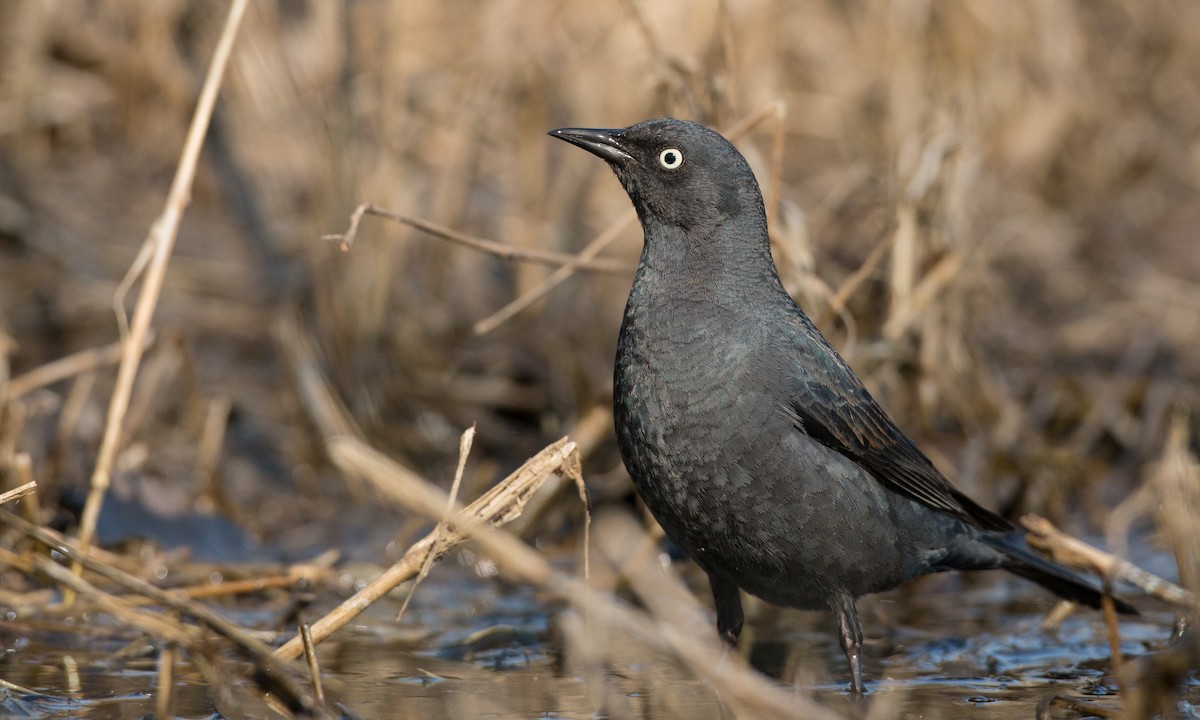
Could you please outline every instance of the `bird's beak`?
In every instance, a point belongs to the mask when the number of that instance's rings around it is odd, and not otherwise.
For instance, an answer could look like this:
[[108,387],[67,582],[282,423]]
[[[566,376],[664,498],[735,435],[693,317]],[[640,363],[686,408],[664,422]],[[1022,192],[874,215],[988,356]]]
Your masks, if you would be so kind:
[[586,150],[611,163],[622,164],[633,160],[633,156],[622,147],[620,140],[623,129],[560,128],[549,132],[550,136],[563,140]]

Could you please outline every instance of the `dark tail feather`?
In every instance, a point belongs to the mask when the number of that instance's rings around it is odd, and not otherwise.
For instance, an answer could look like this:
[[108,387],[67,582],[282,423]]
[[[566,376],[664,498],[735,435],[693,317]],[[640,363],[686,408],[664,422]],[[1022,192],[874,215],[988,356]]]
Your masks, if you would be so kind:
[[[1098,584],[1058,564],[1043,558],[1030,549],[1023,539],[1009,535],[983,535],[985,542],[1005,555],[1007,560],[1003,568],[1040,585],[1062,598],[1097,609],[1101,608],[1103,593]],[[1113,599],[1116,610],[1122,614],[1139,615],[1137,608],[1114,595]]]

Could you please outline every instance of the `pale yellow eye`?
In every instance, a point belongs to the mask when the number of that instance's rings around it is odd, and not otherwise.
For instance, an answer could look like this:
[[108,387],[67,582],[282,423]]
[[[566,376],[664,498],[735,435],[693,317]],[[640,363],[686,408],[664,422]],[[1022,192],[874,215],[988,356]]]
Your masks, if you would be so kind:
[[677,168],[683,163],[683,156],[681,151],[675,148],[667,148],[662,151],[659,156],[660,163],[665,169],[672,170]]

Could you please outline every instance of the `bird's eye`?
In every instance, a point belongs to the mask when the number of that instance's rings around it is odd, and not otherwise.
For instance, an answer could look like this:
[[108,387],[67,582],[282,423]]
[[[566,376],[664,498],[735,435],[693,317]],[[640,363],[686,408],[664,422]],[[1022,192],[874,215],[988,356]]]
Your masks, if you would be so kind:
[[667,148],[660,153],[659,158],[660,164],[666,169],[672,170],[677,168],[683,163],[683,156],[681,151],[675,148]]

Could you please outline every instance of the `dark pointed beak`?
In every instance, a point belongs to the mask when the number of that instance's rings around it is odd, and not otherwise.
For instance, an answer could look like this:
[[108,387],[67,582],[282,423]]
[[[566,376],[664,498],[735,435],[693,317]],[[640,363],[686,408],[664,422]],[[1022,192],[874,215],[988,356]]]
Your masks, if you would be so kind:
[[560,139],[582,148],[594,154],[610,163],[622,164],[633,160],[633,156],[622,147],[620,140],[623,129],[560,128],[549,132],[550,136]]

